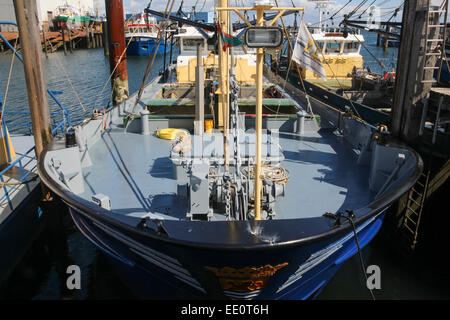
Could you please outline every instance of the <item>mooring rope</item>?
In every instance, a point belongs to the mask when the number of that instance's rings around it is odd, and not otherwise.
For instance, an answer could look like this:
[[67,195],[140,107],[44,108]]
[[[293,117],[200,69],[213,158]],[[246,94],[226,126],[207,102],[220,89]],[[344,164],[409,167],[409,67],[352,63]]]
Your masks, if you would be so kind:
[[[78,101],[82,108],[85,113],[87,112],[87,110],[81,101],[81,100],[75,88],[74,87],[72,82],[69,76],[60,59],[58,55],[56,55],[58,64],[59,64],[60,70],[61,68],[66,77],[72,89],[76,96]],[[52,41],[48,41],[48,42],[50,45],[52,53],[54,50],[53,46],[51,42]]]
[[355,216],[353,210],[347,210],[345,211],[349,214],[346,216],[341,212],[336,213],[338,214],[328,213],[328,212],[323,215],[324,217],[329,218],[330,218],[336,221],[335,225],[341,225],[340,218],[348,219],[347,220],[350,224],[352,227],[356,244],[357,246],[360,263],[362,270],[366,280],[366,286],[370,293],[372,300],[376,301],[376,299],[371,288],[367,286],[368,282],[368,279],[362,255],[362,253],[357,232],[356,227],[353,220]]

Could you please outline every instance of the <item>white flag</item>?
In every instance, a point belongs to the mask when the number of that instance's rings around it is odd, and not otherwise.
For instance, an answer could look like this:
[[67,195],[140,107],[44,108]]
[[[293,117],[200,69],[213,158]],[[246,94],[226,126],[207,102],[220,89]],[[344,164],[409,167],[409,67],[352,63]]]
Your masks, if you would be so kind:
[[299,29],[292,57],[292,61],[293,60],[298,63],[300,67],[307,69],[311,71],[322,79],[327,80],[325,70],[319,56],[320,54],[320,49],[316,47],[314,41],[303,20],[302,19]]

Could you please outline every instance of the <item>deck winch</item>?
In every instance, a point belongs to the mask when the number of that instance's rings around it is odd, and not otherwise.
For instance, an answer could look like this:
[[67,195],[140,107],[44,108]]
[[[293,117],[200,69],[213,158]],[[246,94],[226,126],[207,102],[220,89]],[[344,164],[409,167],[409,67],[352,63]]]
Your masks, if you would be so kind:
[[[174,165],[175,178],[178,182],[178,196],[188,197],[188,207],[187,218],[194,220],[210,220],[214,213],[219,214],[223,212],[227,220],[245,220],[254,218],[253,203],[254,185],[255,139],[253,131],[246,132],[241,128],[229,134],[229,140],[235,142],[229,144],[230,154],[234,155],[229,162],[228,173],[226,170],[224,157],[223,138],[223,132],[215,132],[211,134],[195,135],[189,136],[190,148],[184,148],[188,152],[180,152],[179,143],[175,142],[171,152],[171,160]],[[262,169],[262,219],[272,219],[276,214],[276,198],[284,196],[286,184],[290,173],[279,164],[285,158],[278,143],[278,131],[274,130],[263,133],[262,155],[265,164]]]

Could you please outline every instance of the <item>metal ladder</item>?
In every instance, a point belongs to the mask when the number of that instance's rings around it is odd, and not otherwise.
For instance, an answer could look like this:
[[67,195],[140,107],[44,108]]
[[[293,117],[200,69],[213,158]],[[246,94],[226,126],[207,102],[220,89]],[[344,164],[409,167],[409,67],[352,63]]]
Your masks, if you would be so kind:
[[[430,0],[428,0],[426,10],[426,27],[423,66],[422,79],[421,83],[439,83],[441,71],[444,59],[446,59],[445,50],[446,32],[448,4],[448,0],[444,0],[437,10],[430,5]],[[430,80],[428,70],[438,70],[436,79],[433,79],[432,75]],[[439,67],[434,62],[435,60],[429,58],[439,56],[440,56]],[[429,38],[432,33],[433,29],[435,29],[433,33],[437,35],[437,38]],[[441,22],[442,14],[444,18],[443,25]],[[443,29],[442,38],[440,31],[441,27]],[[433,22],[437,19],[436,14],[438,14],[438,18],[436,22]]]
[[429,170],[426,174],[422,173],[415,185],[409,190],[405,215],[403,221],[403,226],[409,237],[410,243],[410,248],[414,251],[417,242],[424,203],[427,197],[428,186],[430,174]]

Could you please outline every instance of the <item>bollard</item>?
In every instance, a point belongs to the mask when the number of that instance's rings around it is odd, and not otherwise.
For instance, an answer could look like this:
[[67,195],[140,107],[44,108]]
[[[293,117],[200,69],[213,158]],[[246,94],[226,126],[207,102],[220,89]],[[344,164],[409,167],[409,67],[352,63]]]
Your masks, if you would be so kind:
[[148,116],[150,113],[147,109],[143,109],[140,113],[141,117],[141,134],[144,135],[149,135],[150,133],[149,125]]
[[296,133],[301,134],[305,133],[304,132],[304,127],[305,117],[306,115],[304,111],[300,111],[296,113],[297,117],[297,122]]

